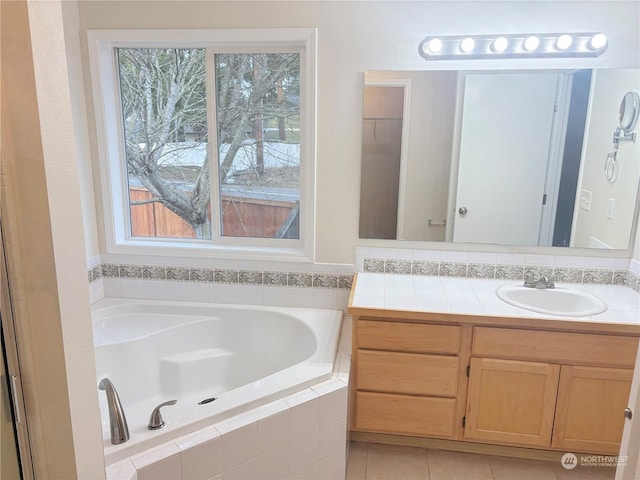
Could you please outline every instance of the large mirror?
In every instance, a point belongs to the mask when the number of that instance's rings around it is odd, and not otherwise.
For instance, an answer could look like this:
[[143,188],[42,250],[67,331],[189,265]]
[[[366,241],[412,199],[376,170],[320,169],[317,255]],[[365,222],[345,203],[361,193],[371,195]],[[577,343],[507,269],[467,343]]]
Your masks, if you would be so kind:
[[[628,249],[634,221],[640,175],[640,141],[613,144],[613,134],[619,125],[620,103],[627,93],[640,87],[640,69],[600,69],[593,70],[435,71],[369,71],[365,73],[362,143],[360,238],[370,238],[421,241],[447,241],[509,245]],[[605,162],[614,156],[617,169],[615,177],[605,176]]]

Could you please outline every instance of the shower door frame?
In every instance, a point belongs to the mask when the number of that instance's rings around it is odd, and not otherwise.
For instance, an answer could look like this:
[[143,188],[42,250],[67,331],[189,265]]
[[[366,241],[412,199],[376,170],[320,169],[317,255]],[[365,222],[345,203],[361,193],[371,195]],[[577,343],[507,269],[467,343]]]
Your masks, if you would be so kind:
[[4,339],[4,350],[6,363],[8,387],[11,397],[11,411],[18,452],[18,458],[21,476],[22,480],[34,480],[35,476],[25,407],[15,322],[9,277],[9,267],[5,247],[2,220],[0,215],[0,313],[1,327]]

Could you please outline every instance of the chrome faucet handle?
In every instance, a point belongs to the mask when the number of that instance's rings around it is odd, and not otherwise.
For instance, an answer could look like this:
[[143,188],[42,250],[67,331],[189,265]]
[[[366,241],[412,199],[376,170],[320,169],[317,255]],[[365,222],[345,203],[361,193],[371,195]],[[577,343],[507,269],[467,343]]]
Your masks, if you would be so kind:
[[177,402],[177,400],[171,400],[162,403],[156,407],[154,409],[151,414],[148,425],[147,429],[154,430],[159,429],[165,426],[165,423],[160,413],[160,409],[165,406],[175,405]]

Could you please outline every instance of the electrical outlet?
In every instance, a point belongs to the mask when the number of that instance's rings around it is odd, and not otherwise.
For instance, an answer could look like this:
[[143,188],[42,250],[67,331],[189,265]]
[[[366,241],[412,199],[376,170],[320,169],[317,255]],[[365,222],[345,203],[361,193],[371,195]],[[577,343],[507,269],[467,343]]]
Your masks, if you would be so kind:
[[580,194],[579,205],[581,209],[588,211],[590,211],[591,207],[592,192],[588,190],[582,189]]
[[608,198],[607,213],[607,217],[608,219],[612,219],[614,218],[614,214],[615,200],[614,198]]

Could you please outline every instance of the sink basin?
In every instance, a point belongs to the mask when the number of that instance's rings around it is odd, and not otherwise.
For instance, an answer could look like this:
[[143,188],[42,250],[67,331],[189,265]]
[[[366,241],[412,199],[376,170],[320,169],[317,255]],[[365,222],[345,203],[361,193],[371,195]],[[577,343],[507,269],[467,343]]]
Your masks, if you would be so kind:
[[521,285],[504,285],[497,289],[496,294],[502,301],[517,307],[544,314],[572,317],[585,317],[594,315],[604,312],[608,306],[600,299],[586,292],[564,287],[557,287],[553,289],[542,289],[528,288]]

